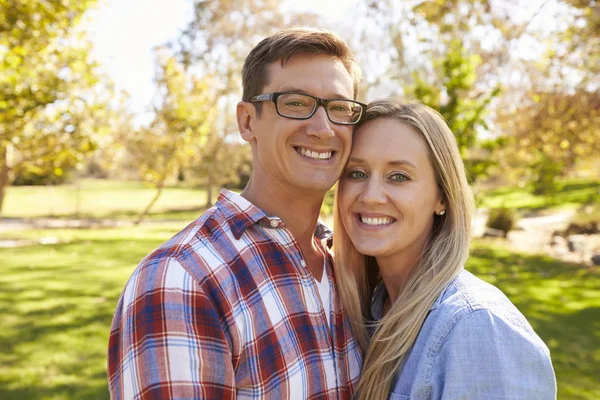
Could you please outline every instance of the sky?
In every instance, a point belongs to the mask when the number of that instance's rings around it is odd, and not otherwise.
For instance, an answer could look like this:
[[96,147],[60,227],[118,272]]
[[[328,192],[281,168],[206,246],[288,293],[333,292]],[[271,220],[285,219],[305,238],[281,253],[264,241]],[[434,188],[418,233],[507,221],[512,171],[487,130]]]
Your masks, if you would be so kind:
[[[88,36],[93,44],[92,56],[101,63],[101,68],[112,80],[118,90],[125,90],[131,97],[129,108],[143,119],[154,94],[153,78],[155,74],[153,48],[179,36],[180,32],[185,28],[192,15],[192,0],[100,0],[99,6],[90,13],[87,28]],[[358,0],[305,0],[301,2],[293,1],[283,5],[283,9],[291,9],[299,11],[310,11],[325,15],[340,15],[343,10],[355,4]]]
[[125,90],[131,97],[131,108],[133,112],[143,113],[154,95],[153,79],[154,75],[154,63],[153,48],[177,37],[187,24],[192,8],[190,0],[101,0],[99,7],[91,12],[88,28],[88,35],[93,44],[92,56],[100,63],[102,71],[110,77],[118,90]]

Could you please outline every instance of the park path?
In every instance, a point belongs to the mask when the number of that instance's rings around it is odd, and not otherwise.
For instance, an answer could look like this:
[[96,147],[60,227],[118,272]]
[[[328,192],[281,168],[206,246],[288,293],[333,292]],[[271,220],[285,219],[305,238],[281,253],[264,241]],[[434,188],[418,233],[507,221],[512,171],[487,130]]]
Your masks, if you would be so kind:
[[[576,212],[572,210],[566,210],[554,214],[542,216],[532,216],[521,218],[517,224],[517,228],[509,233],[507,240],[511,248],[516,251],[535,254],[545,254],[568,261],[589,263],[590,251],[596,253],[600,252],[600,236],[588,237],[587,252],[572,253],[567,250],[565,246],[551,246],[553,233],[565,229]],[[6,218],[0,221],[0,233],[5,234],[12,231],[31,229],[101,228],[113,228],[133,226],[133,221],[90,219],[68,219],[46,218],[28,219]],[[38,242],[22,239],[0,239],[0,247],[17,247],[35,244],[54,244],[58,243],[57,239],[49,237]],[[485,211],[479,210],[475,216],[474,223],[474,236],[479,237],[483,236],[487,219]],[[171,222],[174,221],[146,220],[141,225],[153,225]],[[332,225],[332,220],[328,219],[324,223]]]
[[570,221],[575,214],[575,210],[566,210],[558,213],[544,216],[526,217],[519,220],[516,227],[518,228],[508,233],[508,239],[515,250],[526,252],[538,253],[543,252],[551,242],[552,236],[554,232],[566,229]]

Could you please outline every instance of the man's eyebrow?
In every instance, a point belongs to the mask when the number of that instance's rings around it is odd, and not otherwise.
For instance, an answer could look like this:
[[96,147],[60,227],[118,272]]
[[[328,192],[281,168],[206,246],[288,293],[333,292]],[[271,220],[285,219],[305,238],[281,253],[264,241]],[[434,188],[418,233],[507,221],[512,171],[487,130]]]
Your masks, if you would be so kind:
[[[293,87],[286,87],[284,86],[278,91],[283,92],[293,92],[310,95],[316,97],[317,97],[303,89],[301,89]],[[334,98],[342,98],[352,100],[352,99],[341,94],[337,92],[335,92],[329,96],[325,97],[325,99]]]

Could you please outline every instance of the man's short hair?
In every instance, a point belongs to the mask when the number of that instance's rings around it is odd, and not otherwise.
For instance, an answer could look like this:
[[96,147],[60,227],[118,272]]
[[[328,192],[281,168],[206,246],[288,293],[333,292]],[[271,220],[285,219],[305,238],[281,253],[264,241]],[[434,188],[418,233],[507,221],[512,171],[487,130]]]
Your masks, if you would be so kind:
[[[255,96],[260,94],[263,89],[269,82],[268,65],[279,60],[282,66],[293,56],[299,54],[331,55],[341,61],[353,80],[353,95],[356,100],[359,84],[362,78],[362,74],[355,59],[346,43],[336,34],[326,30],[297,27],[286,29],[264,39],[253,48],[245,60],[242,71],[242,78],[243,90],[242,101],[249,101]],[[262,109],[262,103],[254,103],[259,116]]]

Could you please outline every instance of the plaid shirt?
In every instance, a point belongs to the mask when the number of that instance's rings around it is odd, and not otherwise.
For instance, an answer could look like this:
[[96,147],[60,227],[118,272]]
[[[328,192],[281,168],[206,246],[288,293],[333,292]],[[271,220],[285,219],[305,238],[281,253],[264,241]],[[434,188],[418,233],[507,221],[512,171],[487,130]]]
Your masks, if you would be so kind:
[[[236,398],[350,399],[358,381],[362,360],[358,344],[342,311],[341,302],[335,287],[331,255],[328,255],[331,321],[328,325],[315,280],[307,269],[299,245],[280,218],[270,217],[236,193],[223,190],[216,205],[194,222],[144,259],[131,276],[119,300],[111,329],[108,356],[109,389],[113,399],[229,399]],[[323,225],[319,225],[315,236],[324,240]]]

